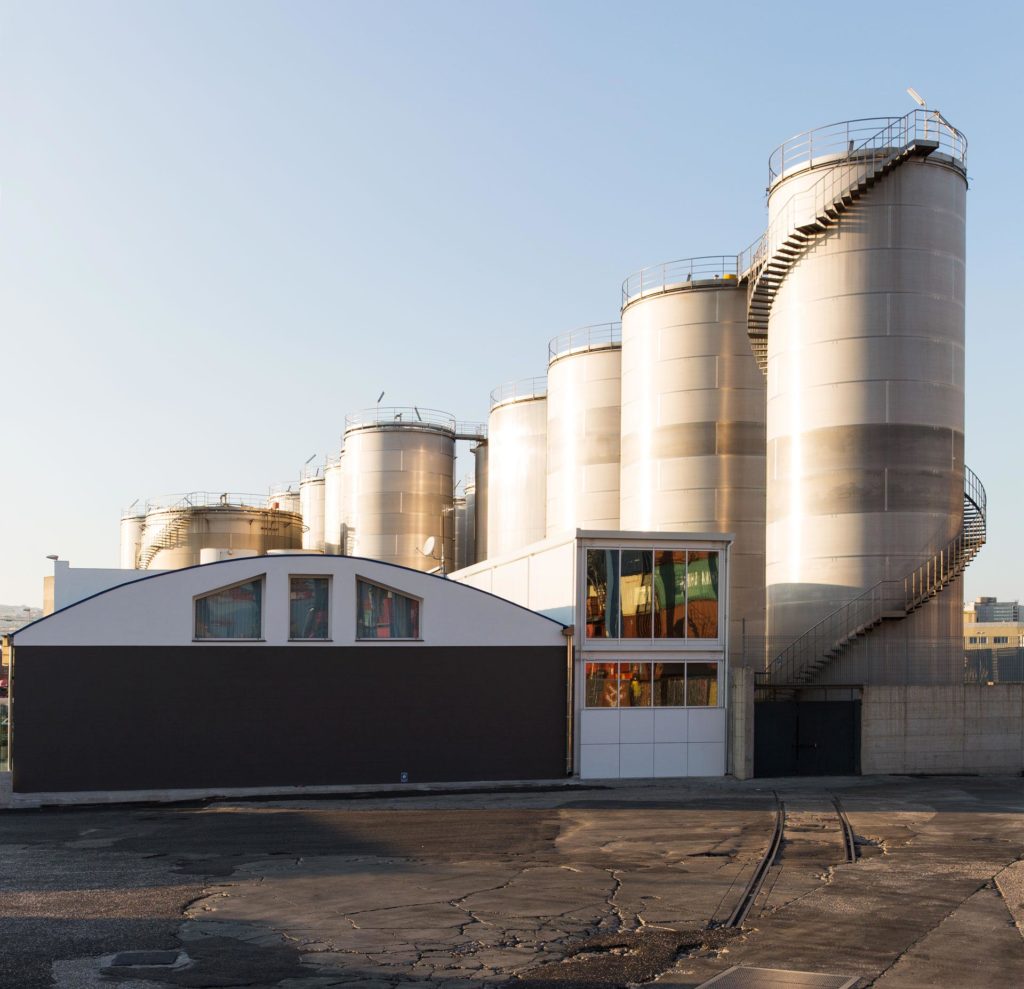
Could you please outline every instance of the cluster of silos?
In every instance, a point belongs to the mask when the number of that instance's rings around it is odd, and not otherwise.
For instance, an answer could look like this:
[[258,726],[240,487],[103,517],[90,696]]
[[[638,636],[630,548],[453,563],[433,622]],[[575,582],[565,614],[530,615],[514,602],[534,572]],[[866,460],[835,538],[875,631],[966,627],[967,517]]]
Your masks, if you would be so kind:
[[620,523],[622,530],[719,532],[735,534],[731,557],[730,652],[733,663],[756,662],[764,632],[765,446],[765,382],[752,354],[747,332],[747,293],[738,283],[735,256],[693,258],[645,270],[627,279],[623,287],[622,327]]
[[[959,533],[963,513],[965,212],[966,178],[963,137],[936,114],[921,114],[869,122],[879,137],[856,140],[863,153],[849,152],[842,124],[799,136],[772,155],[769,194],[769,230],[788,225],[793,202],[815,202],[814,190],[843,186],[849,174],[877,172],[871,187],[849,197],[837,222],[824,226],[780,280],[767,322],[767,620],[771,649],[775,652],[850,600],[885,580],[899,581]],[[960,636],[961,596],[957,583],[898,629],[921,639]],[[879,175],[878,165],[912,145],[916,150]],[[933,671],[939,680],[959,673],[948,669]],[[854,122],[862,134],[867,124]]]
[[196,492],[151,499],[143,512],[128,510],[121,520],[121,566],[128,569],[177,569],[233,555],[261,555],[271,551],[302,550],[303,523],[296,500],[283,503],[284,488],[271,497],[225,493]]

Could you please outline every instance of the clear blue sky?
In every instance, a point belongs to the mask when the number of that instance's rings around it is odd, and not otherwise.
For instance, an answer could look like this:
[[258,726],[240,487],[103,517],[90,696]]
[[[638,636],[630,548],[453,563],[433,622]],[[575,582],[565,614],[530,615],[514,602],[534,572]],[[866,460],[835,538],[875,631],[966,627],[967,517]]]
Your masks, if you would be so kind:
[[376,401],[447,409],[464,419],[485,419],[489,389],[506,380],[544,373],[548,337],[578,326],[617,318],[621,280],[638,267],[682,256],[736,252],[762,231],[768,153],[795,132],[836,120],[907,112],[911,84],[969,137],[967,457],[989,490],[991,542],[968,573],[966,593],[1022,598],[1020,335],[1022,126],[1016,119],[1022,16],[1012,5],[909,3],[854,8],[801,4],[570,3],[34,2],[0,4],[0,307],[3,427],[0,602],[37,604],[50,552],[83,566],[117,566],[119,511],[138,497],[194,489],[262,492],[274,480],[294,478],[308,456],[337,450],[345,413]]

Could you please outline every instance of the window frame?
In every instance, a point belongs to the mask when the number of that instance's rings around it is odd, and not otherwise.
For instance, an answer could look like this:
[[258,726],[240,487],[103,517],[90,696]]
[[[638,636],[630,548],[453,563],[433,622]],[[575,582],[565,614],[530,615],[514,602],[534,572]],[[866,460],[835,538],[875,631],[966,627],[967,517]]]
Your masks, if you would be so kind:
[[[192,643],[243,643],[266,642],[267,572],[256,575],[251,575],[243,579],[192,595]],[[259,634],[258,638],[226,637],[199,637],[198,632],[198,623],[197,608],[200,601],[226,591],[252,583],[258,583],[260,588],[259,617]]]
[[[288,629],[288,642],[297,644],[333,642],[333,621],[334,617],[333,598],[333,575],[322,573],[289,573],[287,586],[288,590],[288,611],[287,615]],[[293,638],[291,624],[291,587],[293,579],[306,580],[325,580],[327,584],[326,600],[327,604],[327,633],[325,637],[319,638]]]
[[[641,543],[625,540],[605,545],[586,542],[581,545],[583,578],[579,583],[577,607],[582,629],[581,644],[586,651],[612,652],[635,648],[651,649],[657,652],[679,652],[714,651],[722,648],[726,634],[722,603],[728,606],[728,566],[726,547],[698,540],[678,547],[648,540]],[[655,635],[656,606],[657,554],[661,553],[682,552],[686,554],[687,584],[682,608],[687,634],[681,637]],[[651,606],[649,615],[651,634],[647,636],[624,636],[625,617],[623,613],[622,554],[628,550],[651,554]],[[617,625],[618,637],[588,635],[586,621],[589,584],[587,563],[590,552],[617,552],[616,587],[613,593],[610,587],[613,575],[607,575],[606,599],[618,601]],[[718,558],[718,574],[716,632],[715,637],[700,637],[689,634],[690,601],[689,576],[690,554],[716,554]],[[722,581],[723,561],[725,565],[726,582]]]
[[[638,659],[620,654],[613,656],[596,656],[592,654],[584,657],[582,663],[582,711],[647,711],[718,710],[725,708],[725,692],[723,688],[723,672],[726,662],[724,658],[694,655]],[[716,701],[715,705],[688,704],[677,705],[659,704],[655,702],[656,692],[654,666],[678,663],[685,666],[683,693],[684,700],[690,696],[690,665],[714,665],[716,669],[715,689]],[[646,683],[650,700],[649,704],[633,705],[621,703],[623,684],[621,666],[647,665],[650,674],[646,680],[641,678],[641,683]],[[587,700],[589,681],[586,669],[592,665],[603,667],[614,665],[615,670],[605,689],[611,685],[616,704],[589,704]]]
[[[424,599],[420,596],[399,588],[356,574],[355,579],[354,608],[354,641],[359,644],[372,643],[396,644],[407,643],[421,643],[425,641],[423,632],[424,624]],[[360,622],[359,617],[360,605],[359,582],[409,599],[417,602],[417,629],[418,635],[413,637],[361,637],[360,632]]]

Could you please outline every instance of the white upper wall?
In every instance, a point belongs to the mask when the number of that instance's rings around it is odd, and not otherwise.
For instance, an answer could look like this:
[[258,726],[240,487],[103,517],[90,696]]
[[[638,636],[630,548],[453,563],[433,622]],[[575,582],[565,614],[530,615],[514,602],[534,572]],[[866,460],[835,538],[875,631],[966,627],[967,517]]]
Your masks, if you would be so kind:
[[[152,575],[140,574],[141,578],[100,593],[25,627],[14,636],[14,645],[127,645],[150,646],[215,645],[227,648],[252,641],[193,641],[195,597],[265,575],[263,606],[264,640],[267,645],[295,645],[299,648],[381,643],[408,646],[524,646],[565,644],[559,624],[516,605],[457,582],[397,566],[359,558],[312,555],[278,555],[226,561]],[[357,576],[420,599],[421,640],[409,643],[383,639],[370,642],[356,639],[356,582]],[[289,576],[330,576],[330,640],[289,643],[289,580]]]
[[71,568],[69,561],[58,560],[54,562],[53,603],[55,612],[108,589],[152,575],[165,572],[157,570],[79,568]]

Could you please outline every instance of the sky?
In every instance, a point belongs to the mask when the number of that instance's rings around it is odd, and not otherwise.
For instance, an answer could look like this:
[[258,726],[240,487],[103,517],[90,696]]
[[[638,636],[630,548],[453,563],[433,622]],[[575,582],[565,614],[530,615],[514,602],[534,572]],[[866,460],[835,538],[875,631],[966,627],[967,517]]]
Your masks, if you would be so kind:
[[257,492],[295,478],[308,457],[337,451],[346,413],[376,403],[444,409],[462,420],[486,420],[489,390],[502,382],[545,373],[548,338],[579,326],[618,319],[622,279],[645,265],[697,255],[737,253],[764,228],[768,155],[788,136],[832,121],[909,112],[912,85],[969,140],[966,458],[989,492],[989,543],[967,573],[964,595],[1024,599],[1024,531],[1017,508],[1022,484],[1019,335],[1024,128],[1014,121],[1024,14],[1007,4],[898,3],[857,15],[820,5],[557,2],[50,2],[0,2],[0,492],[0,602],[38,605],[51,553],[78,566],[118,566],[119,514],[136,499],[190,490]]

